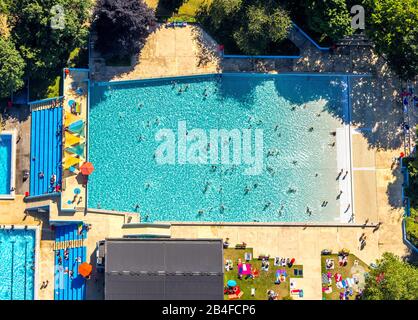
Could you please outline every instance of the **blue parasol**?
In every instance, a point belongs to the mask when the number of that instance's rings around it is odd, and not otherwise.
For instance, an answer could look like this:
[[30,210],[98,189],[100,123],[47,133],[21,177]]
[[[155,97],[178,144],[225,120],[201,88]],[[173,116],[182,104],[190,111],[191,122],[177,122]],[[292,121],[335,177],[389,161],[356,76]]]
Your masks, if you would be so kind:
[[228,280],[227,285],[229,287],[235,287],[237,284],[238,283],[234,280]]

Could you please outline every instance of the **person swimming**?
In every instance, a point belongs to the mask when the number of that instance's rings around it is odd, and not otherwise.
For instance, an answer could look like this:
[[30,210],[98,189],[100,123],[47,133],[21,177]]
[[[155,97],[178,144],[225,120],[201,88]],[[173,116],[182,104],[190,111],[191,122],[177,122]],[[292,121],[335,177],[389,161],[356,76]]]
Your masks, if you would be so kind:
[[264,206],[263,211],[264,211],[271,206],[271,202],[269,200]]
[[244,193],[245,195],[249,193],[250,189],[247,185],[244,189]]

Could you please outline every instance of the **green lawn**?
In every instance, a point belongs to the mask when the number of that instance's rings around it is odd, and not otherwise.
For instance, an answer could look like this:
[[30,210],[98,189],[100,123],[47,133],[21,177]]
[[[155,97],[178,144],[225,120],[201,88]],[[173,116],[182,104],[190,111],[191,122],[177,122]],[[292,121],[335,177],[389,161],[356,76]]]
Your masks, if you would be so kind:
[[[342,280],[353,276],[353,270],[355,274],[359,274],[357,270],[351,268],[354,266],[354,262],[356,259],[359,263],[360,270],[362,267],[366,273],[369,271],[368,265],[352,254],[349,255],[347,264],[345,267],[339,266],[338,261],[338,254],[333,254],[331,255],[325,255],[321,256],[321,273],[327,274],[327,272],[331,272],[333,277],[332,280],[332,293],[328,294],[323,293],[322,295],[324,300],[339,300],[339,296],[340,292],[344,292],[344,289],[337,289],[336,284],[334,277],[335,273],[340,273],[342,276]],[[334,259],[334,270],[326,270],[326,259]],[[353,294],[350,298],[350,300],[354,300],[356,295],[355,289]],[[364,275],[364,272],[360,272],[360,274]],[[325,287],[324,283],[322,286]]]
[[195,17],[195,16],[202,4],[209,4],[213,1],[211,0],[189,0],[184,2],[184,4],[180,7],[178,11],[178,15],[183,16]]
[[204,3],[210,4],[212,0],[185,0],[181,6],[179,7],[177,12],[170,12],[170,10],[166,8],[161,4],[159,0],[145,0],[146,4],[151,8],[155,10],[158,16],[164,16],[170,21],[180,21],[195,22],[195,17],[198,10]]
[[[261,271],[261,260],[257,260],[257,257],[249,262],[251,266],[256,268],[260,271],[260,276],[254,279],[245,279],[245,277],[241,280],[238,279],[237,263],[239,258],[244,262],[245,253],[248,252],[254,253],[251,248],[243,249],[238,249],[230,248],[224,250],[224,259],[232,259],[234,269],[230,271],[225,271],[224,280],[225,286],[228,280],[236,280],[239,287],[244,293],[240,300],[267,300],[267,290],[273,290],[278,294],[280,299],[282,299],[289,296],[290,285],[289,278],[298,278],[298,276],[294,276],[294,269],[303,269],[302,265],[295,265],[291,268],[285,267],[288,276],[285,282],[283,282],[279,285],[274,284],[276,270],[283,267],[274,266],[274,258],[269,259],[270,264],[269,271]],[[256,288],[255,297],[251,296],[251,288]],[[224,299],[228,299],[227,294]]]

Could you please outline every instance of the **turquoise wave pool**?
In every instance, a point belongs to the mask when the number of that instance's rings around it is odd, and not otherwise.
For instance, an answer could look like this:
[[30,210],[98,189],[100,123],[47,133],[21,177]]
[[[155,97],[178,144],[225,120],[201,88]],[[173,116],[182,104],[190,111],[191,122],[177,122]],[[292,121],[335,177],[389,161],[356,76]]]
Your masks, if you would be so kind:
[[[339,221],[342,205],[339,196],[342,181],[335,178],[342,169],[338,159],[348,142],[338,138],[348,116],[349,103],[346,77],[333,75],[277,75],[224,74],[218,75],[124,82],[96,83],[91,88],[89,123],[89,159],[96,168],[89,180],[88,191],[88,207],[122,211],[137,211],[141,216],[141,221],[269,222]],[[251,145],[254,152],[256,128],[263,136],[262,157],[262,171],[252,175],[248,174],[249,164],[214,164],[210,162],[197,164],[181,163],[178,145],[181,141],[179,127],[184,122],[188,133],[198,128],[208,135],[215,129],[236,130],[242,134],[247,128],[252,132]],[[156,155],[163,142],[167,142],[167,135],[161,135],[161,129],[172,130],[176,145],[175,163],[160,164]],[[214,150],[223,148],[219,140],[207,146],[208,158]],[[196,141],[196,137],[187,136],[187,149]]]

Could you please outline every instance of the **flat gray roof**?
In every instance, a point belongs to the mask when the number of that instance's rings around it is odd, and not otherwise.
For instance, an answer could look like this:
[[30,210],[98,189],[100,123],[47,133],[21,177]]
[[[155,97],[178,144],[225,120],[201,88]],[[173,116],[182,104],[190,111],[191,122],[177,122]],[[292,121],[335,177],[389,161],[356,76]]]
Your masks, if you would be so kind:
[[105,250],[105,300],[112,300],[200,300],[223,300],[223,247],[222,240],[204,239],[193,240],[183,239],[106,239]]

